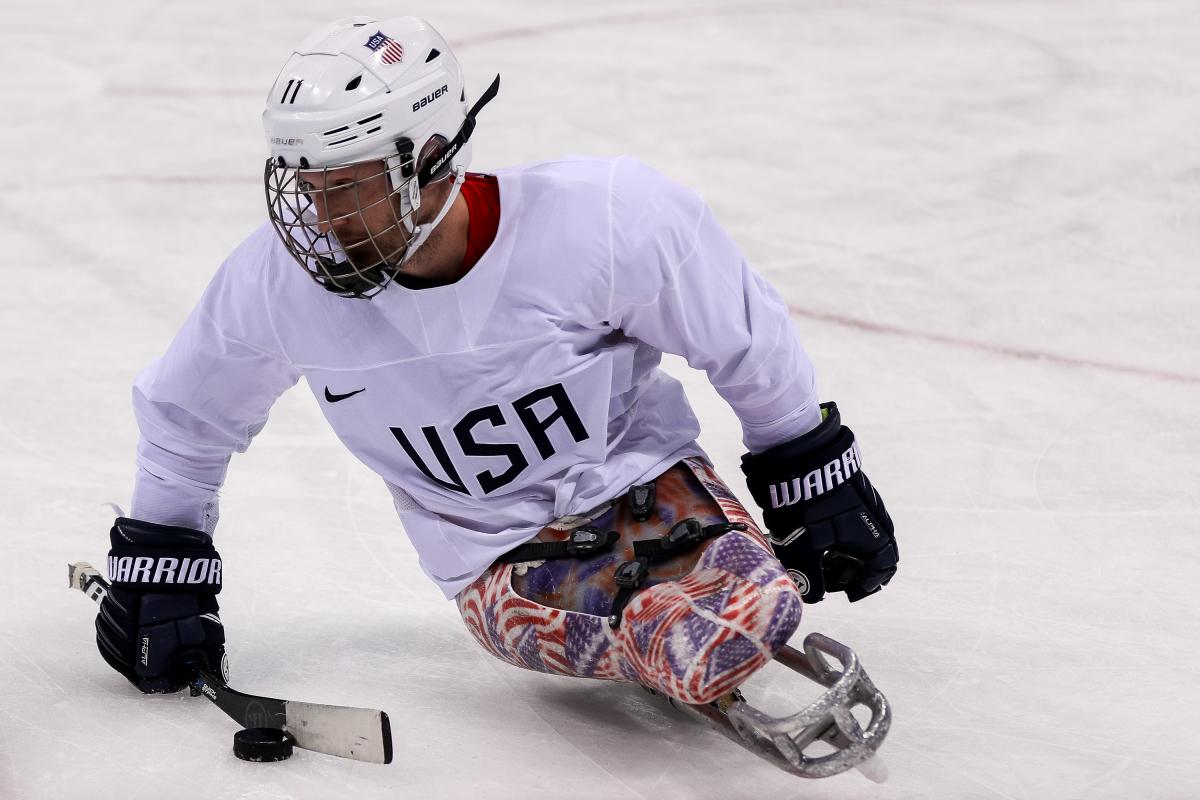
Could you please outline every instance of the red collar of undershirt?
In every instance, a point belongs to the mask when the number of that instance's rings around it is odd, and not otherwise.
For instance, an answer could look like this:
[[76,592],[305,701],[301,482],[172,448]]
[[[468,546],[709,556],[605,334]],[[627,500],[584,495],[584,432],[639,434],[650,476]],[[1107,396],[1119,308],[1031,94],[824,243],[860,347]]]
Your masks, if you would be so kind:
[[497,180],[494,175],[468,172],[460,190],[467,204],[469,214],[466,250],[460,275],[464,275],[476,264],[493,242],[497,233],[500,216],[500,199]]

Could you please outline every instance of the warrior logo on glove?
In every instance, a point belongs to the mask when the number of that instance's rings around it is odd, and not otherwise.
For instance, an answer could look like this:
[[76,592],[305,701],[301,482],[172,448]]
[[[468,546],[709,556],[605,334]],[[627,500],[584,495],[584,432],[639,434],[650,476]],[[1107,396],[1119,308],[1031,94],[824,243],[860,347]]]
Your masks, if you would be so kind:
[[860,470],[860,457],[856,442],[837,458],[810,472],[802,478],[797,477],[790,481],[770,485],[771,508],[775,509],[790,506],[802,501],[808,501],[839,486]]
[[210,584],[220,587],[222,563],[219,557],[209,558],[184,558],[137,556],[108,557],[108,569],[110,581],[114,582],[134,584]]
[[828,591],[844,591],[852,603],[878,591],[895,575],[898,559],[893,523],[881,499],[862,470],[860,453],[852,430],[843,426],[835,403],[822,404],[823,420],[814,431],[760,453],[744,455],[742,465],[751,493],[764,511],[764,518],[777,557],[792,576],[806,603],[819,602]]

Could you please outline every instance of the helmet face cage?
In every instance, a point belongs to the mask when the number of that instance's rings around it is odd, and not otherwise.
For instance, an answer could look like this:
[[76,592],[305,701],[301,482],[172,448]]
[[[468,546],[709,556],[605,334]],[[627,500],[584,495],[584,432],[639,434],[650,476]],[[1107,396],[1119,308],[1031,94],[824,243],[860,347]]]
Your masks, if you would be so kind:
[[[317,283],[332,292],[345,297],[371,297],[387,286],[401,269],[415,223],[414,216],[419,206],[419,190],[410,160],[390,169],[387,160],[307,169],[287,166],[276,159],[267,159],[264,178],[269,217],[286,248]],[[340,242],[334,232],[349,221],[365,233],[360,241]],[[329,172],[355,166],[354,179],[331,187]],[[364,193],[364,184],[386,184],[388,191]],[[371,229],[368,218],[388,220],[386,227]],[[407,172],[410,177],[394,180],[396,171]],[[399,233],[403,243],[397,245],[394,232]]]
[[[420,207],[422,185],[442,180],[452,172],[450,160],[423,181],[414,166],[435,158],[446,148],[446,138],[435,134],[425,143],[415,163],[411,153],[411,141],[403,140],[397,148],[399,155],[388,158],[319,168],[289,167],[278,159],[267,159],[264,181],[270,219],[285,246],[318,284],[343,297],[370,298],[386,287],[402,269],[416,231],[415,216]],[[333,231],[355,217],[355,221],[366,237],[357,241],[340,242]],[[329,172],[354,168],[353,180],[340,179],[331,188]],[[386,193],[374,188],[364,193],[365,185],[387,186]],[[397,244],[393,232],[399,232],[404,242]],[[368,216],[376,221],[375,231],[368,222]],[[382,206],[387,214],[375,212]],[[377,227],[381,219],[386,227]]]

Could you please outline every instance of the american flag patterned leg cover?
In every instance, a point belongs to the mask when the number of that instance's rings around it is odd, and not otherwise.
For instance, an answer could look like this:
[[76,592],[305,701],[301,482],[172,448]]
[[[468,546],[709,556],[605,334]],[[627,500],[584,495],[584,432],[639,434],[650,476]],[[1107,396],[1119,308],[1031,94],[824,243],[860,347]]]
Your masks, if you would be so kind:
[[[516,666],[556,674],[636,682],[691,704],[709,703],[739,685],[773,658],[798,627],[802,606],[799,594],[749,514],[706,462],[695,458],[681,462],[658,478],[655,512],[645,524],[633,520],[625,499],[590,523],[605,530],[619,530],[622,538],[612,553],[586,560],[551,561],[516,575],[513,565],[497,564],[459,594],[456,603],[472,635],[493,655]],[[652,566],[646,587],[635,593],[615,631],[606,620],[616,590],[613,578],[617,565],[632,558],[632,541],[663,536],[677,520],[695,516],[705,525],[724,520],[746,523],[748,529],[711,539],[689,553]],[[546,542],[565,538],[567,532],[546,528],[537,538]]]

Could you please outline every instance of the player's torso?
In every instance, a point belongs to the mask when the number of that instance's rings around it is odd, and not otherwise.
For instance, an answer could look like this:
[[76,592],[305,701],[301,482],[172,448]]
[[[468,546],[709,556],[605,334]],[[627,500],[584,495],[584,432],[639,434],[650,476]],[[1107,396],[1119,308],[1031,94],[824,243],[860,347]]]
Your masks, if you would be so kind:
[[609,253],[602,181],[586,173],[566,190],[539,176],[500,174],[501,218],[495,241],[471,272],[454,285],[414,291],[394,285],[367,302],[323,295],[317,287],[291,285],[307,299],[308,315],[274,319],[283,347],[304,374],[323,412],[342,441],[372,469],[413,495],[423,507],[438,514],[496,499],[553,501],[558,484],[581,471],[600,468],[606,460],[610,426],[628,410],[641,366],[637,344],[605,325]]
[[340,369],[305,368],[305,376],[324,413],[339,437],[358,457],[391,482],[411,492],[443,497],[451,506],[466,497],[487,498],[543,488],[562,472],[584,461],[598,466],[604,461],[612,392],[629,388],[634,348],[630,343],[604,348],[599,336],[585,332],[548,331],[543,335],[471,350],[418,357],[392,363],[349,366]]

